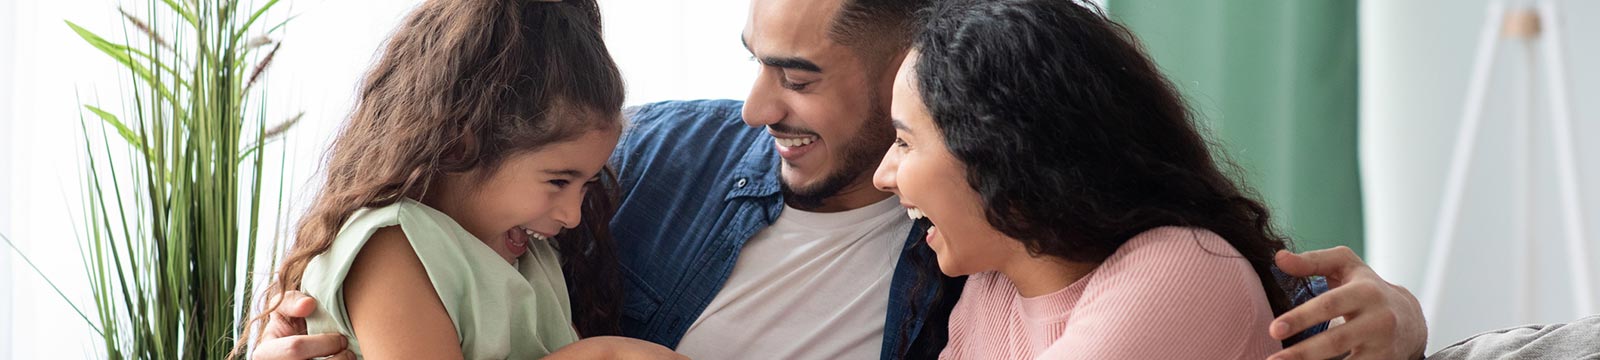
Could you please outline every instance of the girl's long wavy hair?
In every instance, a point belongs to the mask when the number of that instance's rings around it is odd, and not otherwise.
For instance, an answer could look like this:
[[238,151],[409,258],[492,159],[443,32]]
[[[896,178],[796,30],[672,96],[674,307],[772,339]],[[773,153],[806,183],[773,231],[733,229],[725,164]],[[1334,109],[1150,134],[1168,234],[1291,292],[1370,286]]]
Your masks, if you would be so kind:
[[[620,73],[602,41],[599,5],[593,0],[538,1],[534,0],[428,0],[410,13],[388,41],[378,61],[365,77],[354,112],[333,142],[327,161],[326,181],[298,226],[295,239],[267,291],[272,295],[299,288],[309,261],[329,248],[341,226],[360,208],[386,206],[405,198],[422,199],[440,175],[481,169],[490,174],[509,156],[574,138],[589,131],[620,129],[624,89]],[[569,281],[576,329],[584,336],[618,334],[622,290],[615,247],[607,230],[616,190],[607,170],[584,200],[582,226],[557,236],[565,277]],[[266,300],[247,326],[258,335],[279,303]]]
[[1257,275],[1275,316],[1292,307],[1287,289],[1300,289],[1303,280],[1275,276],[1273,255],[1290,244],[1273,226],[1267,209],[1247,188],[1229,176],[1226,157],[1214,153],[1179,93],[1145,54],[1129,30],[1076,0],[950,0],[920,12],[922,28],[911,44],[917,52],[912,84],[925,103],[951,154],[964,164],[968,182],[983,200],[988,224],[1022,243],[1030,253],[1079,262],[1101,262],[1134,236],[1161,225],[1205,228],[1221,236],[1242,255]]

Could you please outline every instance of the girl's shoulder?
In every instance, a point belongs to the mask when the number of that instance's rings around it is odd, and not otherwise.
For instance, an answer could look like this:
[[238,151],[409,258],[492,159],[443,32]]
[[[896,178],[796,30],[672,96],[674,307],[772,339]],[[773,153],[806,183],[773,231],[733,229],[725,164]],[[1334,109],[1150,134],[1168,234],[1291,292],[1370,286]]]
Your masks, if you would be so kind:
[[365,207],[354,212],[337,235],[338,238],[362,238],[369,237],[379,229],[386,227],[398,225],[410,236],[434,237],[458,237],[467,233],[456,222],[441,212],[414,200],[403,198],[391,204],[379,207]]
[[[337,234],[327,250],[313,258],[307,267],[302,282],[302,290],[320,299],[326,296],[340,297],[343,284],[360,254],[380,235],[394,243],[409,247],[408,252],[420,260],[431,279],[468,279],[474,274],[472,261],[480,257],[475,253],[489,250],[471,248],[478,241],[447,216],[411,199],[402,199],[394,203],[379,207],[367,207],[354,212]],[[457,281],[433,281],[438,295],[451,305],[450,298],[467,290],[468,283]]]

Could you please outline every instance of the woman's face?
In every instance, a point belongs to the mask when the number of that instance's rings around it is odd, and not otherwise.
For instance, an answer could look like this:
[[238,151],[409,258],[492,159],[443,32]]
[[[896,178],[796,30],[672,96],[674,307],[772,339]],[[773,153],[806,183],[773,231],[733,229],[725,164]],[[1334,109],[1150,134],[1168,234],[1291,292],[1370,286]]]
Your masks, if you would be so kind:
[[908,54],[895,79],[891,112],[896,132],[896,141],[885,155],[873,178],[874,185],[883,190],[896,193],[912,218],[926,217],[935,226],[929,229],[926,241],[935,252],[942,272],[952,277],[999,269],[1013,251],[1020,249],[1020,243],[1011,240],[988,224],[984,214],[984,205],[979,195],[968,183],[964,165],[951,154],[918,93],[912,85],[916,52]]
[[595,181],[617,142],[620,132],[613,129],[591,131],[574,139],[545,146],[537,151],[525,152],[507,157],[494,173],[483,175],[480,170],[446,175],[430,204],[446,214],[512,264],[526,250],[530,241],[548,241],[562,230],[577,227],[581,219],[581,207],[588,183]]

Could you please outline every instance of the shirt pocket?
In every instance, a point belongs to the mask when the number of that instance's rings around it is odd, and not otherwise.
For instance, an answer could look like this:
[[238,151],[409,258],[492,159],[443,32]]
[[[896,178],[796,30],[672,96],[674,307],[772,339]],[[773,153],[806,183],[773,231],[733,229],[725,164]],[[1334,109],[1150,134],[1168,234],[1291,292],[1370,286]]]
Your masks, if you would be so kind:
[[627,286],[623,307],[623,328],[625,333],[631,337],[649,339],[649,335],[642,333],[647,329],[650,322],[655,316],[660,307],[662,299],[657,290],[652,284],[627,266],[622,266],[621,269]]

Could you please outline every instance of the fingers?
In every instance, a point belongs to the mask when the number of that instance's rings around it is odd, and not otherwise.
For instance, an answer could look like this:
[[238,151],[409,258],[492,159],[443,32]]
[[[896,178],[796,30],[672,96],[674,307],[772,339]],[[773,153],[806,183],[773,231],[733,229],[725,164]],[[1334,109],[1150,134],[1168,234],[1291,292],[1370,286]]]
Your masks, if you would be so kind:
[[279,295],[275,295],[267,304],[278,304],[277,308],[268,316],[268,322],[262,336],[262,341],[270,341],[276,338],[297,335],[305,335],[304,318],[310,316],[316,309],[316,300],[299,291],[289,291]]
[[[302,318],[310,316],[316,307],[316,300],[300,291],[288,291],[281,295],[282,299],[281,305],[275,310],[275,314],[288,318]],[[274,300],[278,300],[276,295]]]
[[290,319],[283,316],[276,312],[269,314],[269,319],[262,335],[262,341],[270,341],[277,338],[298,335],[306,335],[303,319]]
[[1282,271],[1289,275],[1300,277],[1319,275],[1334,279],[1343,279],[1349,269],[1365,267],[1364,263],[1352,250],[1344,246],[1338,246],[1333,248],[1310,251],[1299,254],[1294,254],[1287,251],[1279,251],[1275,256],[1275,262]]
[[[1367,316],[1352,318],[1344,325],[1332,328],[1273,355],[1268,359],[1275,360],[1325,359],[1338,357],[1347,352],[1351,352],[1351,359],[1385,359],[1394,357],[1385,351],[1383,347],[1373,345],[1393,336],[1393,314],[1376,313]],[[1352,353],[1349,349],[1356,349]]]
[[356,360],[355,354],[347,349],[335,355],[326,359],[328,360]]
[[1273,321],[1269,328],[1269,334],[1276,339],[1283,340],[1312,326],[1343,316],[1349,319],[1358,315],[1357,310],[1364,306],[1382,306],[1382,292],[1372,282],[1357,282],[1333,289],[1306,302],[1286,312]]
[[[326,356],[339,355],[343,352],[348,352],[346,340],[342,334],[320,334],[318,335],[300,335],[268,340],[260,343],[252,354],[252,359],[306,359]],[[353,354],[348,358],[353,359]]]

